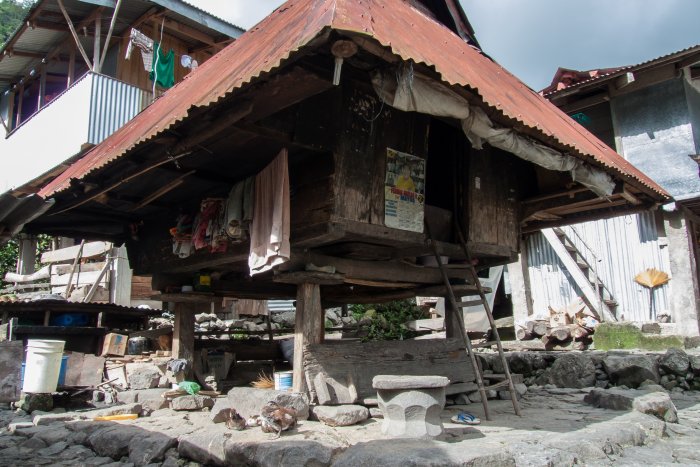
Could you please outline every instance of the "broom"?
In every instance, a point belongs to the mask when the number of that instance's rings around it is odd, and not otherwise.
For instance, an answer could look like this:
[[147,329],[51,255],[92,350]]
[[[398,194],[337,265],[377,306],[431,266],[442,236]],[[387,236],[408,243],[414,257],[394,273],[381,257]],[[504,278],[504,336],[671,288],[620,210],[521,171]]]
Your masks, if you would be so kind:
[[649,290],[650,298],[649,312],[650,320],[653,319],[652,309],[653,311],[654,289],[655,289],[667,283],[670,279],[667,273],[658,270],[654,268],[650,268],[636,275],[634,279],[636,282]]

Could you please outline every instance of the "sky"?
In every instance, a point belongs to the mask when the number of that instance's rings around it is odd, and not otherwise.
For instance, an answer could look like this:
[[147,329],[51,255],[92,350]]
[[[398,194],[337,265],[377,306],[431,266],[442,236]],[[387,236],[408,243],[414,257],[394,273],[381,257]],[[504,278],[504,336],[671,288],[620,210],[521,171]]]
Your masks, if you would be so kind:
[[[558,66],[581,70],[632,65],[700,44],[700,0],[582,0],[565,2],[561,0],[460,0],[483,50],[536,91],[548,86]],[[194,4],[244,28],[251,27],[281,4],[282,0],[189,0]]]

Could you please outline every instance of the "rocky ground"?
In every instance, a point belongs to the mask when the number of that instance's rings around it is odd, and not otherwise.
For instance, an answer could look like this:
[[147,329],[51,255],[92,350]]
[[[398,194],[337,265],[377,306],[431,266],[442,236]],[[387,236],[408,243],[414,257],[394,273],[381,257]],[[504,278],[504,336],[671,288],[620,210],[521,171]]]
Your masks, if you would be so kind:
[[[473,428],[449,422],[453,414],[465,409],[483,417],[481,404],[448,407],[442,415],[446,433],[436,440],[388,440],[380,432],[381,419],[369,419],[355,426],[333,427],[314,421],[301,421],[297,428],[276,439],[256,427],[240,431],[229,430],[223,423],[213,424],[209,412],[178,412],[171,409],[160,409],[138,420],[118,422],[93,421],[94,412],[81,412],[25,415],[6,409],[0,411],[0,465],[50,465],[83,466],[112,465],[193,466],[206,464],[217,465],[401,466],[412,465],[514,465],[518,466],[559,465],[700,465],[700,392],[671,393],[677,409],[678,423],[667,422],[656,416],[633,410],[614,410],[595,407],[583,400],[593,390],[532,386],[521,400],[523,417],[514,416],[510,401],[491,400],[493,419]],[[107,413],[139,411],[138,404],[126,404]],[[646,392],[628,389],[629,401]],[[609,393],[608,399],[621,403],[619,397]]]

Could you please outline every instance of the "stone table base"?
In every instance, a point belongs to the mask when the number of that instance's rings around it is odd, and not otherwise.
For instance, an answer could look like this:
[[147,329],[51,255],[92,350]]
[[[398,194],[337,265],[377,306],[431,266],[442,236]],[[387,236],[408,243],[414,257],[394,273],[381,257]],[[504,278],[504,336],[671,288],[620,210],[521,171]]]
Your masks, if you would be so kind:
[[440,418],[445,402],[445,387],[450,383],[447,378],[439,376],[404,376],[378,375],[373,380],[373,387],[377,390],[379,407],[383,413],[384,419],[382,426],[382,434],[393,437],[432,438],[442,434],[443,428]]

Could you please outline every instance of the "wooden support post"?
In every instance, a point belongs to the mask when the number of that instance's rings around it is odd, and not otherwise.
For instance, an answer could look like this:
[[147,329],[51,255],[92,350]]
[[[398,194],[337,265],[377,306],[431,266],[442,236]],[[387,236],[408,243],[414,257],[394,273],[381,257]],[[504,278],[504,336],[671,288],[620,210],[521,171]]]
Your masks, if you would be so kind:
[[452,305],[450,298],[445,298],[444,313],[444,322],[446,333],[446,338],[456,338],[461,336],[459,329],[460,325],[460,321],[457,314],[462,311],[459,309],[455,309]]
[[40,70],[39,91],[37,105],[37,110],[39,110],[43,107],[45,103],[46,85],[46,78],[47,76],[46,65],[43,64],[39,66]]
[[101,12],[98,11],[95,20],[95,34],[94,41],[93,58],[92,62],[93,66],[93,71],[97,73],[101,72],[100,56],[101,46],[101,29],[102,17]]
[[67,88],[71,86],[75,79],[75,67],[76,51],[74,46],[70,46],[68,70],[66,86]]
[[181,359],[187,360],[192,365],[194,357],[194,351],[195,305],[191,303],[176,303],[174,307],[175,318],[174,323],[172,349],[172,358]]
[[304,372],[304,363],[303,352],[305,344],[317,344],[321,342],[322,336],[321,331],[323,324],[323,310],[321,306],[320,288],[320,284],[302,283],[297,285],[297,297],[295,327],[294,353],[293,372],[293,388],[294,392],[305,392],[306,388]]
[[18,96],[17,107],[16,117],[15,121],[14,128],[17,128],[22,123],[21,116],[23,108],[24,91],[25,87],[23,83],[19,85],[17,96]]

